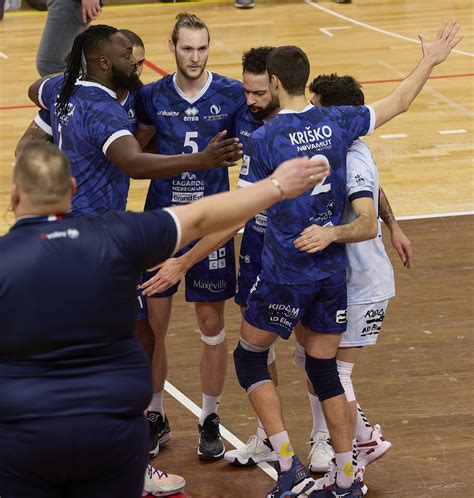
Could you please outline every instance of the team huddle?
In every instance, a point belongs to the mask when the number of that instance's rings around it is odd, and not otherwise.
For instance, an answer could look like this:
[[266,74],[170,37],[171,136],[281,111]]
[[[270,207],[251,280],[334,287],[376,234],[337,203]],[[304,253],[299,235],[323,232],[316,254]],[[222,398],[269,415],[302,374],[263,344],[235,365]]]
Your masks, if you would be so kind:
[[[29,96],[41,109],[17,147],[19,155],[32,139],[52,140],[66,155],[77,183],[70,212],[76,217],[101,216],[111,211],[125,211],[131,178],[151,179],[144,210],[152,212],[170,208],[179,214],[187,205],[230,190],[228,168],[240,164],[239,196],[269,178],[280,200],[245,221],[237,269],[233,239],[243,221],[206,233],[140,276],[138,281],[136,333],[152,365],[153,395],[146,408],[136,400],[129,413],[145,412],[150,431],[149,458],[157,457],[161,445],[171,441],[171,428],[163,402],[167,363],[165,339],[172,312],[173,297],[183,279],[186,301],[193,302],[201,339],[200,364],[202,399],[197,456],[207,461],[222,458],[242,467],[273,461],[279,478],[267,497],[360,497],[368,492],[363,476],[367,466],[388,452],[391,443],[386,441],[378,424],[371,426],[357,400],[351,376],[360,348],[376,344],[391,299],[395,294],[393,270],[382,241],[381,220],[390,232],[392,242],[406,268],[412,264],[412,246],[397,223],[381,185],[377,167],[366,143],[361,139],[408,108],[426,82],[434,66],[444,61],[459,40],[457,23],[443,23],[433,43],[422,41],[422,60],[389,96],[367,106],[361,86],[352,76],[319,75],[310,84],[311,101],[304,96],[311,72],[307,55],[296,46],[250,48],[242,56],[242,82],[206,70],[211,39],[206,23],[193,14],[178,14],[168,45],[176,58],[176,72],[144,86],[139,79],[145,57],[145,45],[136,33],[95,24],[75,39],[65,74],[42,78],[30,87]],[[225,301],[234,298],[242,313],[241,336],[233,355],[238,381],[248,395],[259,421],[256,431],[243,448],[226,451],[220,434],[218,409],[226,378],[228,350],[224,319]],[[307,467],[294,454],[285,424],[278,392],[276,339],[288,340],[294,331],[296,340],[295,363],[306,378],[313,421]],[[280,165],[301,156],[320,169],[310,174],[311,185],[291,199],[277,171]],[[185,486],[184,479],[147,467],[143,494],[163,496],[175,493]],[[311,472],[324,473],[319,480]]]

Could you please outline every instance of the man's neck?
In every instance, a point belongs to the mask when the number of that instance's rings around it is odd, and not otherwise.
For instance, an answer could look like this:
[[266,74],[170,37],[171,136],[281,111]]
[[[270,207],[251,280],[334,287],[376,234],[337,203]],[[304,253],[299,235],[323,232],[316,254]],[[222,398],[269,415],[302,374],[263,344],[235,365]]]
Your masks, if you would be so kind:
[[87,73],[84,78],[87,81],[89,81],[97,83],[115,92],[119,91],[118,90],[112,81],[111,81],[107,78],[103,77],[102,75],[98,75]]
[[280,95],[279,98],[280,105],[280,109],[287,109],[299,112],[303,111],[307,107],[309,103],[304,95],[294,96],[286,94],[284,95]]
[[14,211],[15,213],[15,218],[30,217],[46,216],[54,214],[63,214],[68,212],[71,208],[70,202],[63,202],[49,205],[33,206],[31,204],[27,205],[17,205]]
[[199,94],[206,84],[210,75],[206,69],[201,76],[197,79],[190,79],[185,76],[178,70],[176,73],[176,84],[184,94],[190,98],[192,98]]

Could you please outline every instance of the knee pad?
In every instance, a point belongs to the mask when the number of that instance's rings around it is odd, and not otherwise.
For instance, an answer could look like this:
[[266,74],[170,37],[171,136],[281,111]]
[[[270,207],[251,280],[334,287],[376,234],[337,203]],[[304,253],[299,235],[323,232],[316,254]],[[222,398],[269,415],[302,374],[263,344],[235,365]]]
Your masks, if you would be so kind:
[[337,360],[337,368],[339,375],[340,380],[345,392],[348,403],[356,400],[356,399],[352,382],[351,375],[354,364],[350,363],[344,362]]
[[224,328],[215,336],[208,336],[204,335],[201,331],[201,340],[206,344],[211,346],[215,346],[220,344],[224,341],[226,336],[225,334],[225,330]]
[[345,392],[340,380],[337,368],[336,358],[328,359],[324,359],[314,358],[306,354],[306,359],[305,366],[307,375],[313,386],[313,387],[321,402],[327,399],[335,397],[344,393]]
[[240,384],[248,393],[252,391],[257,386],[265,382],[271,382],[271,377],[268,368],[267,360],[268,362],[269,349],[266,349],[254,346],[241,339],[237,347],[234,352],[234,361],[237,377]]
[[296,344],[296,348],[293,356],[294,362],[298,369],[303,372],[306,377],[306,371],[305,367],[306,359],[305,350],[303,346],[297,342]]

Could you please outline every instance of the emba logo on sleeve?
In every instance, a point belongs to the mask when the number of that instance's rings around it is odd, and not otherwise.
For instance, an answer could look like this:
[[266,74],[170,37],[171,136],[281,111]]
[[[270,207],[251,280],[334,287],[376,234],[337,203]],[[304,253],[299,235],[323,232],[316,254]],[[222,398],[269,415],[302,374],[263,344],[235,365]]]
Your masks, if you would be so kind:
[[347,323],[347,310],[337,310],[336,315],[336,323],[341,324]]
[[240,174],[245,176],[249,174],[250,158],[251,157],[247,155],[243,155],[242,162],[242,164]]

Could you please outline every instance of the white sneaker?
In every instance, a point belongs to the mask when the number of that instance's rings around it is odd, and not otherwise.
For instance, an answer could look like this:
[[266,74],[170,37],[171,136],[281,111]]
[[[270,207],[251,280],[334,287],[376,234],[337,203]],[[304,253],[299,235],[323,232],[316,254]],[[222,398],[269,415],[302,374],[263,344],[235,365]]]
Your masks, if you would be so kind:
[[180,476],[166,473],[155,468],[148,464],[145,474],[144,489],[142,493],[142,497],[147,495],[158,496],[167,496],[175,494],[184,488],[186,483],[184,478]]
[[310,440],[311,448],[309,455],[309,470],[313,472],[328,472],[330,464],[335,455],[329,441],[329,434],[325,432],[316,432],[314,439]]
[[278,458],[271,445],[268,439],[260,439],[257,435],[253,435],[248,440],[245,446],[241,448],[229,451],[224,454],[224,459],[237,466],[252,466],[262,462],[278,461]]
[[386,441],[381,432],[380,424],[374,426],[370,439],[366,441],[357,441],[357,449],[358,453],[357,460],[359,465],[365,467],[381,457],[389,450],[392,445],[390,442]]
[[[333,459],[329,464],[329,471],[321,478],[315,480],[315,490],[321,490],[330,489],[334,485],[336,478],[336,467],[335,462]],[[364,484],[364,477],[365,467],[358,467],[354,475],[354,479],[359,479],[361,483],[361,490],[363,495],[366,495],[368,491],[368,487]]]

